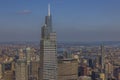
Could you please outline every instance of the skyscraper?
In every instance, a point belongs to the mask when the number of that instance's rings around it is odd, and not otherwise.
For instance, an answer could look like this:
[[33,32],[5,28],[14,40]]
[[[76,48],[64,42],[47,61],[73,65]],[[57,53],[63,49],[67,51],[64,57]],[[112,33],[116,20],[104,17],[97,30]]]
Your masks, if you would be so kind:
[[29,47],[24,50],[26,50],[26,54],[25,58],[20,58],[16,61],[15,68],[16,68],[15,72],[16,80],[30,80],[31,73],[30,69],[31,71],[30,67],[31,68],[30,62],[31,64],[31,58],[30,53],[31,55],[31,49]]
[[15,67],[16,69],[15,74],[16,80],[28,80],[28,69],[26,60],[22,59],[18,59],[20,60],[17,60]]
[[105,46],[101,45],[101,69],[104,70],[105,64],[105,58],[104,47]]
[[28,80],[32,79],[31,78],[31,49],[32,48],[28,47],[26,49],[26,60],[27,64],[28,76]]
[[41,34],[40,49],[40,80],[57,80],[57,56],[56,52],[57,54],[56,39],[56,34],[57,33],[53,32],[52,27],[52,17],[50,13],[50,5],[48,5],[48,14],[45,18],[45,23],[43,27],[41,29]]
[[62,59],[58,60],[58,80],[77,80],[78,78],[78,63],[77,59],[72,59],[68,58],[66,59]]

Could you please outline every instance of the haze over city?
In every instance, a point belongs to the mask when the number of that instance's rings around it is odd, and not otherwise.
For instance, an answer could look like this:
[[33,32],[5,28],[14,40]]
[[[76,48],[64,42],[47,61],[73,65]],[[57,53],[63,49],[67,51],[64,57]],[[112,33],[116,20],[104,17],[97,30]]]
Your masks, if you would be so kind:
[[120,1],[118,0],[0,0],[0,35],[1,39],[0,40],[1,42],[6,41],[38,41],[40,40],[40,36],[41,30],[39,29],[43,26],[44,22],[44,16],[47,15],[47,6],[46,6],[49,2],[51,5],[51,10],[53,21],[53,25],[54,29],[57,33],[57,40],[60,41],[120,41],[120,35],[119,37],[120,31]]
[[116,0],[41,0],[0,0],[0,80],[120,80],[120,39],[119,35],[120,33],[120,5],[120,1]]

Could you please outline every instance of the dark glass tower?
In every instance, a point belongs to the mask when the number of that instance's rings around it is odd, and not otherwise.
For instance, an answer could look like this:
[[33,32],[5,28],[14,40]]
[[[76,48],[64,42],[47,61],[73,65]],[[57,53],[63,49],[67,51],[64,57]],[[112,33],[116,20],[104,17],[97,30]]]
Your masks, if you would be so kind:
[[57,33],[53,32],[52,27],[52,17],[50,13],[50,5],[48,5],[48,14],[45,18],[45,23],[43,27],[41,29],[42,34],[41,32],[40,50],[40,80],[57,80],[57,52],[56,48],[57,50],[56,43],[56,34]]
[[50,5],[48,5],[48,14],[45,18],[45,23],[41,30],[42,34],[41,38],[44,39],[49,39],[50,35],[51,32],[52,34],[52,17],[50,13]]

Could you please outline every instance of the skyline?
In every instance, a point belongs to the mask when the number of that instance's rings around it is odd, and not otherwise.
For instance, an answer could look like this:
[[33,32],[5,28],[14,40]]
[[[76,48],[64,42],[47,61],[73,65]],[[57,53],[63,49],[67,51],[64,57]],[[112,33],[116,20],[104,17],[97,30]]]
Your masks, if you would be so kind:
[[[120,31],[120,22],[119,24],[120,18],[120,9],[119,11],[120,6],[120,4],[119,6],[120,1],[106,0],[105,2],[104,0],[98,1],[93,0],[89,1],[88,0],[84,1],[80,0],[82,1],[77,0],[75,1],[69,0],[71,1],[66,1],[60,0],[62,1],[50,0],[43,1],[35,0],[37,1],[29,0],[25,0],[27,1],[21,0],[22,1],[14,0],[11,1],[7,0],[1,0],[0,3],[0,32],[1,42],[6,41],[39,41],[40,39],[40,29],[43,25],[44,23],[44,16],[46,15],[47,11],[47,6],[49,2],[51,5],[51,10],[53,18],[53,27],[54,27],[58,37],[57,38],[58,41],[105,41],[120,41],[120,35],[119,37]],[[74,32],[73,30],[74,28]]]

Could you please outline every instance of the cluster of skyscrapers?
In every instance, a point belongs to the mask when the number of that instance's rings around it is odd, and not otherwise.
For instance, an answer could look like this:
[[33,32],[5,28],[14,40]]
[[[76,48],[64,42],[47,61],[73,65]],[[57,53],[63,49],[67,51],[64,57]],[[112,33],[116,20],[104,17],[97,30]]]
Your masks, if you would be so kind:
[[[114,78],[113,73],[113,63],[109,61],[112,59],[108,59],[109,57],[105,54],[104,47],[105,46],[101,45],[100,50],[100,55],[98,55],[93,58],[89,58],[83,57],[81,50],[76,52],[79,52],[74,54],[69,53],[66,51],[64,51],[62,56],[58,56],[57,53],[57,47],[56,32],[53,31],[52,22],[52,16],[50,12],[50,5],[48,5],[48,14],[45,18],[45,24],[42,26],[41,31],[40,49],[36,55],[33,55],[33,53],[35,53],[34,49],[33,49],[30,47],[25,47],[25,49],[20,49],[16,56],[15,57],[13,61],[13,59],[9,59],[9,61],[3,62],[0,63],[0,80],[120,80],[120,68],[116,68],[116,69],[118,72],[116,78]],[[90,57],[89,55],[88,57]]]

